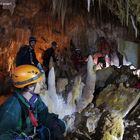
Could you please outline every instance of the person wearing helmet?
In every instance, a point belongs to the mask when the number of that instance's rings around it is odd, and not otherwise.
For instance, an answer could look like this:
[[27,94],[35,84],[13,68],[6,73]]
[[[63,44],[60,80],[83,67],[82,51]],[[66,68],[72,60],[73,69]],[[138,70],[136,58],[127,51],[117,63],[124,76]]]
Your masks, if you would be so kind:
[[40,91],[43,86],[42,85],[42,74],[39,70],[39,69],[34,66],[30,65],[22,65],[17,67],[14,71],[12,75],[12,79],[14,87],[16,88],[15,93],[15,94],[8,99],[0,108],[0,140],[53,140],[64,140],[64,138],[63,134],[65,131],[65,125],[63,121],[57,118],[59,116],[53,113],[49,113],[48,110],[47,106],[44,104],[39,95]]
[[25,45],[22,47],[21,47],[16,56],[16,66],[25,65],[23,64],[28,64],[33,65],[39,68],[42,73],[44,72],[42,65],[40,64],[36,57],[35,51],[34,50],[37,40],[34,36],[31,36],[29,39],[29,45]]
[[58,47],[57,43],[54,41],[51,43],[51,47],[45,50],[43,57],[43,66],[45,67],[46,71],[46,78],[47,80],[49,70],[49,66],[50,58],[52,57],[54,62],[58,61],[57,60],[55,56],[55,51]]

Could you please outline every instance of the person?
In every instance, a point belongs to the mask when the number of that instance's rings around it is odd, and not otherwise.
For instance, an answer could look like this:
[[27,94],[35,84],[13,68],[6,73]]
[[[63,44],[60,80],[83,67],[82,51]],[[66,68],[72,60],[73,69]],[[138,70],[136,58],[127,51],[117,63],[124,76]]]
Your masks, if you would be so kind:
[[31,36],[29,39],[29,45],[25,45],[22,47],[21,47],[16,56],[16,66],[24,65],[25,64],[33,65],[39,68],[42,73],[44,72],[42,65],[40,64],[36,57],[35,51],[34,51],[37,40],[34,36]]
[[109,55],[110,57],[110,49],[111,47],[107,40],[103,37],[99,37],[96,42],[96,50],[93,56],[94,63],[97,64],[101,64],[102,66],[101,65],[102,69],[104,67],[109,67],[111,62]]
[[109,55],[111,47],[107,40],[103,37],[100,37],[98,38],[96,43],[98,43],[96,45],[97,49],[96,47],[97,50],[96,51],[101,53],[105,55]]
[[75,49],[72,54],[71,57],[73,63],[75,68],[78,72],[81,70],[82,66],[86,64],[88,62],[86,60],[87,58],[83,56],[80,48],[75,48]]
[[44,104],[39,95],[40,91],[42,88],[42,74],[39,70],[39,69],[32,65],[22,65],[17,67],[16,67],[12,75],[12,79],[15,90],[14,94],[2,105],[0,107],[0,140],[64,140],[64,138],[63,134],[65,131],[65,123],[61,120],[59,119],[57,115],[53,113],[49,113],[48,110],[47,106]]
[[102,68],[110,66],[110,59],[107,53],[105,56],[105,54],[98,52],[96,52],[93,56],[94,65],[95,64],[99,65],[97,64],[101,65],[99,64],[103,65],[101,66]]
[[56,42],[54,41],[51,43],[51,47],[45,50],[43,57],[43,66],[46,68],[44,68],[46,72],[45,71],[46,78],[47,80],[49,69],[49,63],[52,56],[54,62],[58,61],[57,60],[55,56],[55,51],[57,47],[58,49],[58,46]]

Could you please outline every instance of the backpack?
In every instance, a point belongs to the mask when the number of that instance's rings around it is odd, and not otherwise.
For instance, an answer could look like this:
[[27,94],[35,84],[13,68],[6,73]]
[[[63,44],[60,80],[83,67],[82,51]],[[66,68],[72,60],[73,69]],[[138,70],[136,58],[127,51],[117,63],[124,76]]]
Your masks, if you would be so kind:
[[16,56],[16,66],[18,66],[22,64],[21,60],[22,62],[22,60],[26,55],[28,51],[29,47],[28,45],[25,45],[21,47],[18,52]]

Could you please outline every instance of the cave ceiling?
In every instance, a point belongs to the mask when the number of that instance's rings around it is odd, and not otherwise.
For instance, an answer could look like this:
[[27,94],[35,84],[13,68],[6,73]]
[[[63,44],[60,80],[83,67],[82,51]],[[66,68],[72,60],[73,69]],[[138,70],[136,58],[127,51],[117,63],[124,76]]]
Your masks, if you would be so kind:
[[3,8],[5,13],[5,9],[8,9],[11,13],[12,15],[24,18],[33,18],[41,9],[45,9],[47,13],[48,11],[52,17],[53,15],[61,20],[62,28],[63,26],[64,28],[65,20],[69,20],[69,17],[76,15],[74,14],[79,14],[83,16],[91,15],[89,16],[91,17],[95,17],[99,20],[102,20],[104,16],[106,16],[109,12],[112,16],[111,19],[105,19],[108,20],[112,20],[112,17],[116,17],[123,26],[129,27],[133,26],[134,30],[138,33],[138,29],[140,28],[140,5],[139,0],[81,0],[77,1],[73,0],[39,0],[41,1],[35,0],[0,0],[2,14],[3,12],[2,8]]

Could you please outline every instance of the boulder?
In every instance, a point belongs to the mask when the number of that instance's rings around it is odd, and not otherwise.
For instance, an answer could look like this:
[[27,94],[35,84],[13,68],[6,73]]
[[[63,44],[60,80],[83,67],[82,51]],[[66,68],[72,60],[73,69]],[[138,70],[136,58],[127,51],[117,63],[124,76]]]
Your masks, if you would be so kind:
[[111,113],[107,111],[105,111],[102,115],[98,123],[98,127],[97,125],[95,136],[95,140],[122,140],[123,138],[124,131],[124,127],[123,120],[121,116],[117,114]]
[[117,87],[114,85],[109,85],[101,92],[100,93],[98,99],[97,98],[96,103],[97,107],[101,106],[101,105],[106,107],[104,108],[107,108],[112,111],[115,110],[116,110],[120,113],[121,113],[123,117],[126,116],[129,111],[135,106],[138,101],[140,97],[140,91],[134,88],[127,88],[122,85],[124,84],[120,84],[119,87]]
[[140,138],[140,104],[138,104],[128,115],[125,121],[125,131],[123,140],[139,140]]

